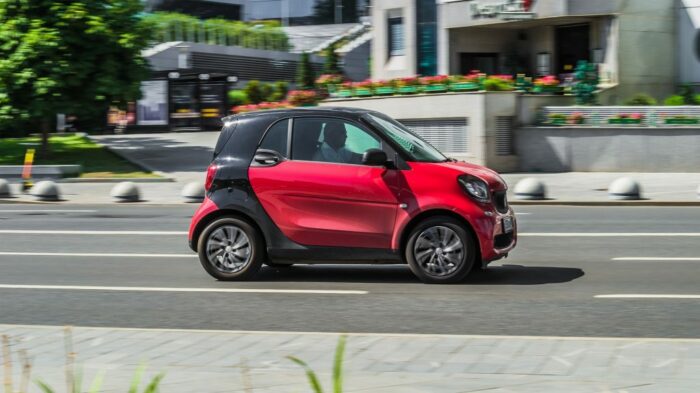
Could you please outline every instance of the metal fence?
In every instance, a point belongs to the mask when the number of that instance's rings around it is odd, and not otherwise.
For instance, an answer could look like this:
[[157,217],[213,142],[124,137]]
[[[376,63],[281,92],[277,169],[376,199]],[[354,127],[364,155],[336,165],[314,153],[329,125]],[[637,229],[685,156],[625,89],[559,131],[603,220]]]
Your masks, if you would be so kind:
[[[543,126],[607,127],[619,127],[623,126],[634,127],[700,127],[700,106],[547,106],[542,108],[538,118],[537,124]],[[580,114],[583,118],[583,124],[576,124],[573,120],[576,114]],[[614,120],[619,119],[621,115],[631,118],[639,118],[638,122],[631,120],[626,121]],[[565,115],[564,119],[560,116],[556,117],[550,115]]]

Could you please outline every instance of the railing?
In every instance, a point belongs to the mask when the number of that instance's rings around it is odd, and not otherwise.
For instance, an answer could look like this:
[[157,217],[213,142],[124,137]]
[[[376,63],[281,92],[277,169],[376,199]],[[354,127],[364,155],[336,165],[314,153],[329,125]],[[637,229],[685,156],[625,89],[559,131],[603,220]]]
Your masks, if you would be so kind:
[[560,106],[548,106],[542,108],[537,120],[537,126],[610,127],[700,127],[700,106]]

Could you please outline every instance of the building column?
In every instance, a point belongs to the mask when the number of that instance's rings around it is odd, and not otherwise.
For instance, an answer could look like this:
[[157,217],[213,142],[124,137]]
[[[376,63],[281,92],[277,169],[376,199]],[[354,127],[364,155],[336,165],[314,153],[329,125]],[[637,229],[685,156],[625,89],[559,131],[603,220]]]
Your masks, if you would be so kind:
[[450,74],[450,35],[449,30],[443,26],[443,8],[442,4],[438,3],[436,27],[437,31],[437,73],[440,75],[445,75]]

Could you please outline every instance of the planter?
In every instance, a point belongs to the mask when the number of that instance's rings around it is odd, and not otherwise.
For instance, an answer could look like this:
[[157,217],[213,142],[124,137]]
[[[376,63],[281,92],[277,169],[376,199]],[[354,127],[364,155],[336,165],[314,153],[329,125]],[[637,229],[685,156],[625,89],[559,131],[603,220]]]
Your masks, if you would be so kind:
[[343,90],[339,90],[331,94],[335,97],[344,98],[348,98],[352,97],[353,94],[351,90],[347,89],[341,89]]
[[557,118],[553,119],[549,119],[545,124],[549,126],[562,126],[567,124],[567,119],[563,118]]
[[453,91],[476,91],[480,89],[480,87],[478,84],[470,82],[461,82],[457,83],[453,83],[449,88]]
[[666,118],[668,119],[664,119],[664,123],[668,125],[695,125],[700,124],[700,119],[696,118]]
[[373,92],[368,88],[356,88],[353,95],[357,97],[365,97],[372,96],[373,94]]
[[447,92],[448,88],[447,89],[447,85],[441,84],[435,84],[433,85],[428,85],[424,86],[424,92],[429,93],[442,93]]
[[405,95],[416,94],[420,91],[419,90],[418,86],[403,86],[398,88],[397,93]]
[[612,119],[608,119],[608,124],[625,125],[638,125],[642,123],[642,119],[621,118],[616,118]]
[[559,86],[535,86],[533,90],[533,92],[540,94],[561,94],[563,91],[563,87]]
[[396,90],[392,87],[378,87],[374,89],[374,93],[377,95],[392,95],[396,93]]

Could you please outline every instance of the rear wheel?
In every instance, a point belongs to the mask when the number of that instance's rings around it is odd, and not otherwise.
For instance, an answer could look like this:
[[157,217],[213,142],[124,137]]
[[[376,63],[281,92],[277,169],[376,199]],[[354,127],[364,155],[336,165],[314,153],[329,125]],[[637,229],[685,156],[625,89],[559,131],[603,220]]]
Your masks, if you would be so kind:
[[220,280],[229,281],[239,281],[251,279],[259,270],[264,260],[264,248],[262,242],[262,238],[254,227],[242,220],[235,218],[220,218],[208,225],[200,236],[198,244],[198,252],[200,261],[205,270],[212,276]]
[[417,225],[411,232],[404,251],[405,256],[410,268],[423,282],[439,284],[460,282],[467,276],[472,269],[477,255],[476,243],[459,221],[450,217],[440,216],[426,219]]

